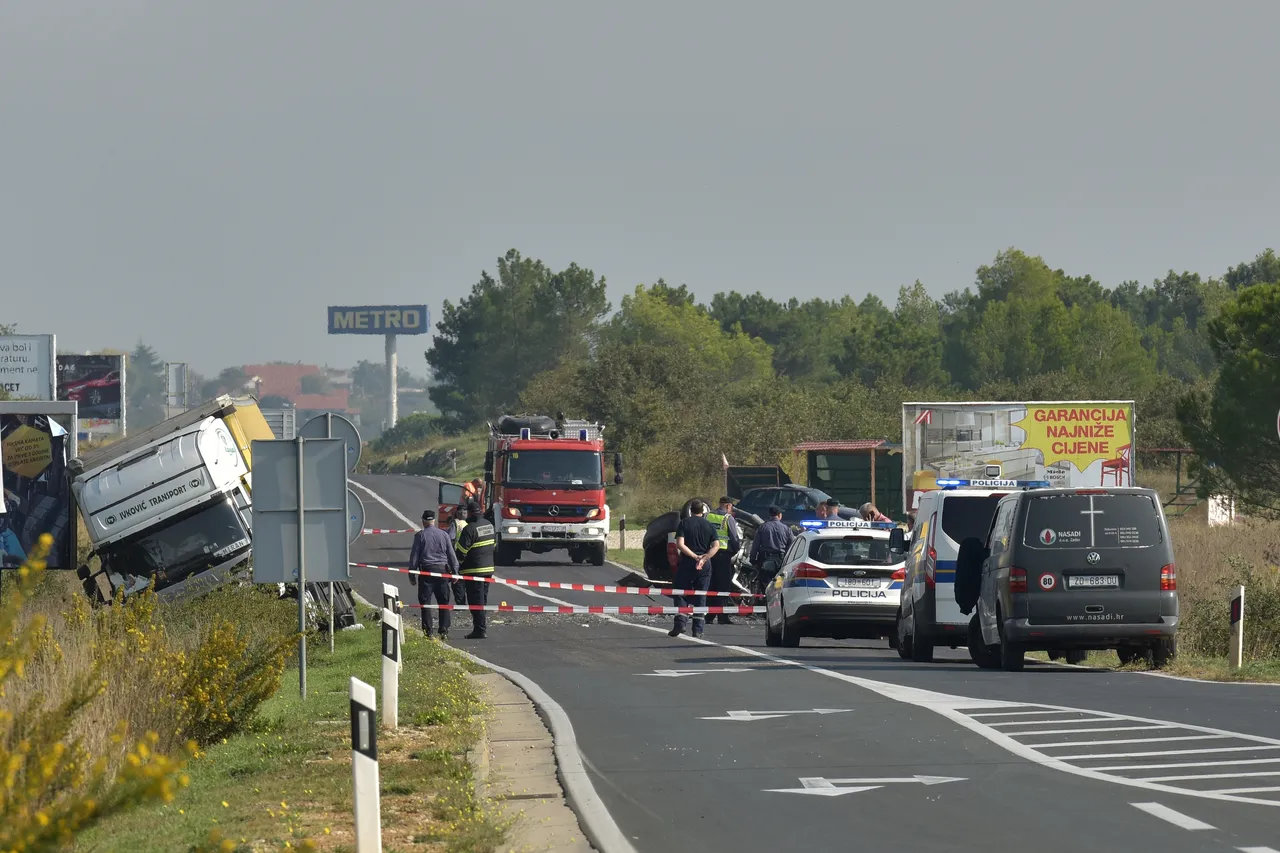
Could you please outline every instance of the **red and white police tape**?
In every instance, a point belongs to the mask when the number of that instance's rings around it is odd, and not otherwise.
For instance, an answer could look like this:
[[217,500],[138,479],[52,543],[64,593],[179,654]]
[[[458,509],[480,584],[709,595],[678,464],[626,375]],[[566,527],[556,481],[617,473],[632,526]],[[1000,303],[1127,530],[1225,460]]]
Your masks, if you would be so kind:
[[381,534],[416,534],[420,529],[393,529],[371,528],[365,528],[360,532],[364,535]]
[[744,592],[683,589],[675,589],[664,587],[635,587],[512,579],[487,576],[461,575],[353,562],[350,566],[404,573],[408,574],[455,580],[466,580],[525,587],[576,591],[647,595],[716,596],[738,598],[760,598],[764,596]]
[[711,607],[639,606],[553,606],[531,605],[442,605],[438,604],[426,605],[404,603],[403,608],[411,608],[441,610],[462,610],[500,612],[567,614],[671,615],[676,614],[731,614],[746,615],[766,612],[763,606]]

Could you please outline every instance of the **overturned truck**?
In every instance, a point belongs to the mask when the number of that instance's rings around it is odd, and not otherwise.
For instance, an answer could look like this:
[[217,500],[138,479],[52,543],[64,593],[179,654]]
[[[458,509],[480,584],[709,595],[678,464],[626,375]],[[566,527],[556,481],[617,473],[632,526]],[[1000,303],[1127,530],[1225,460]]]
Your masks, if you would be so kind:
[[[152,585],[161,598],[174,599],[200,594],[230,580],[237,569],[247,565],[252,553],[252,441],[276,438],[253,399],[223,396],[69,463],[71,486],[93,548],[78,572],[87,595],[100,604],[112,601],[118,594],[131,595]],[[336,626],[344,627],[355,619],[349,586],[341,583],[334,591]],[[327,606],[328,593],[309,583],[308,592],[313,601]],[[95,572],[87,561],[96,555],[101,565]]]

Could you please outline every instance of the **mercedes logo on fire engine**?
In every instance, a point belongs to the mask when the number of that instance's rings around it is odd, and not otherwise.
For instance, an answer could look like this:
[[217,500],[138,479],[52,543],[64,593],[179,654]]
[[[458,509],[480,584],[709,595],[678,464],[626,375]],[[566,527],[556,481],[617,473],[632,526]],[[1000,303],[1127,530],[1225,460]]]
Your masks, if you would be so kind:
[[1091,565],[1097,564],[1101,558],[1099,553],[1095,552],[1089,552],[1086,557],[1086,561]]
[[560,509],[557,505],[551,505],[548,509],[548,514],[554,517],[559,515]]

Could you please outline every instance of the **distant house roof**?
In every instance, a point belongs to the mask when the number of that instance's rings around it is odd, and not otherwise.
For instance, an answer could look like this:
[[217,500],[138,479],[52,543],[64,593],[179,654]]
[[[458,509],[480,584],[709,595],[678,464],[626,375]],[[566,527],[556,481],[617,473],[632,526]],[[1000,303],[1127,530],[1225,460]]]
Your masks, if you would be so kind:
[[281,396],[293,399],[302,394],[302,377],[310,375],[323,375],[323,370],[315,365],[293,364],[264,364],[260,365],[245,365],[242,369],[246,377],[251,379],[257,377],[262,383],[257,389],[257,396]]
[[794,448],[794,452],[810,452],[866,451],[881,448],[890,449],[897,449],[897,445],[885,439],[859,439],[855,440],[813,441],[798,443]]
[[343,412],[351,412],[348,389],[335,389],[326,394],[297,394],[292,397],[295,408],[299,410],[313,410]]

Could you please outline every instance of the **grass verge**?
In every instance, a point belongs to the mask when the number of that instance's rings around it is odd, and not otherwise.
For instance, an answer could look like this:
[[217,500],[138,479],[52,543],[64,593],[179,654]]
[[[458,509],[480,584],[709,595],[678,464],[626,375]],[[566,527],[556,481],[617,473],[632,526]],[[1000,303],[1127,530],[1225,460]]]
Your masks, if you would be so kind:
[[[1170,675],[1203,680],[1229,682],[1280,683],[1280,660],[1246,661],[1244,667],[1237,669],[1231,667],[1227,658],[1192,655],[1180,655],[1160,672]],[[1090,652],[1082,666],[1117,671],[1149,671],[1149,667],[1141,662],[1126,666],[1120,665],[1114,652]],[[1028,655],[1033,660],[1048,661],[1047,653],[1033,652]]]
[[[168,805],[143,808],[111,820],[78,839],[77,851],[126,850],[139,852],[210,849],[257,851],[291,849],[354,851],[349,715],[349,678],[353,675],[377,687],[380,683],[380,633],[375,622],[363,630],[338,633],[332,656],[322,644],[308,649],[308,699],[300,699],[297,668],[287,669],[280,690],[266,703],[247,731],[212,747],[189,766],[190,786]],[[476,798],[467,750],[479,741],[484,703],[465,674],[476,667],[448,647],[407,632],[400,686],[400,725],[398,731],[380,730],[378,740],[385,850],[478,853],[493,850],[502,839],[505,827]]]
[[609,560],[639,571],[643,571],[644,555],[643,549],[611,549],[608,553]]

